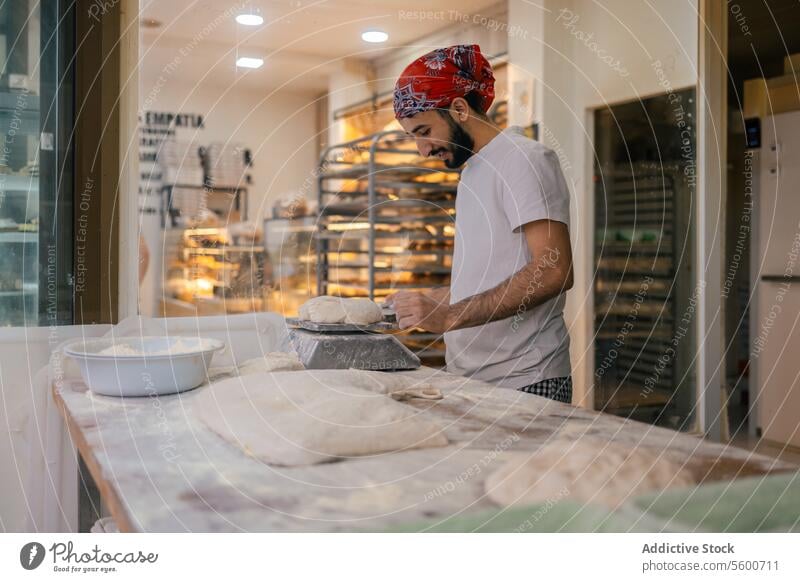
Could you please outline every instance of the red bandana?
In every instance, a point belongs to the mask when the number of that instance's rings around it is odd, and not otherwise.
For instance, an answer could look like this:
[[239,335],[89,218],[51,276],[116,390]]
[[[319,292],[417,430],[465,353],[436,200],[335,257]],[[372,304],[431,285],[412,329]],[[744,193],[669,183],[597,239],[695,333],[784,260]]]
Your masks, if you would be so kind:
[[494,98],[494,78],[491,66],[482,54],[478,45],[457,45],[447,48],[437,49],[424,55],[407,66],[398,79],[394,91],[394,106],[395,116],[399,119],[410,117],[419,113],[433,109],[448,107],[455,98],[464,96],[471,92],[475,92],[481,97],[481,107],[486,113]]

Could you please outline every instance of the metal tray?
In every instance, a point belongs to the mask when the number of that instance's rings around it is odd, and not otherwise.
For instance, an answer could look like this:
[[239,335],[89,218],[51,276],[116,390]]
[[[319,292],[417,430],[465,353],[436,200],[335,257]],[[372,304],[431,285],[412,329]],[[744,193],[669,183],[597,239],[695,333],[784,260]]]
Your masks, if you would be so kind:
[[291,317],[287,317],[286,322],[289,326],[315,332],[326,333],[355,332],[368,332],[389,331],[397,328],[397,325],[391,322],[383,321],[367,325],[363,325],[340,323],[318,323]]

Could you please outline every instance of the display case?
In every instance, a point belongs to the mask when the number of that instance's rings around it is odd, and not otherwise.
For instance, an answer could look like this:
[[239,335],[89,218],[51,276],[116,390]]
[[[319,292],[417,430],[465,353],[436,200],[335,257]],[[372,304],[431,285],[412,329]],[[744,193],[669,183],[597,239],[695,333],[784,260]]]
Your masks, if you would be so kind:
[[248,193],[252,160],[249,150],[238,145],[227,150],[220,144],[201,145],[195,140],[172,135],[164,141],[157,154],[157,167],[163,182],[161,189],[164,265],[166,275],[159,312],[165,316],[208,315],[262,311],[266,309],[267,267],[264,247],[254,226],[246,222]]
[[187,305],[193,305],[198,313],[207,314],[241,313],[265,310],[265,253],[261,245],[250,238],[242,241],[231,235],[226,227],[196,227],[183,230],[177,247],[178,251],[173,258],[168,269],[167,296],[176,301],[165,300],[164,316],[184,314]]
[[30,94],[6,92],[0,94],[0,124],[8,130],[5,141],[8,150],[0,160],[0,271],[0,325],[9,326],[37,325],[38,316],[39,280],[39,169],[36,157],[39,123],[39,96]]
[[[323,154],[318,174],[319,218],[317,237],[317,293],[353,297],[368,297],[379,302],[392,293],[404,289],[422,291],[449,285],[455,230],[455,197],[460,174],[458,170],[447,169],[438,159],[421,159],[412,140],[402,131],[387,131],[328,148]],[[444,346],[440,335],[415,330],[401,336],[402,340],[420,356],[429,360],[444,357]]]
[[0,3],[0,126],[3,135],[0,150],[0,326],[22,326],[72,323],[73,307],[73,213],[72,156],[69,137],[74,118],[72,99],[73,72],[68,56],[74,52],[73,41],[74,15],[69,8],[55,2],[42,3],[25,0]]
[[317,216],[292,216],[267,218],[263,224],[263,230],[267,262],[268,310],[287,316],[297,316],[300,305],[316,295],[317,289],[316,265],[317,259],[315,234],[317,229]]

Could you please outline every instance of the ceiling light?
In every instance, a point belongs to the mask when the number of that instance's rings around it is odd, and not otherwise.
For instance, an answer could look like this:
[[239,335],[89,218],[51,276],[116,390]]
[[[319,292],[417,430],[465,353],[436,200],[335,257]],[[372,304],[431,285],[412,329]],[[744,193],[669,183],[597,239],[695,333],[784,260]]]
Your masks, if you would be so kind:
[[236,16],[235,19],[237,23],[247,26],[257,26],[263,24],[264,18],[258,14],[254,13],[243,13]]
[[369,30],[362,33],[361,37],[365,42],[374,43],[382,43],[387,41],[389,37],[387,33],[381,30]]
[[256,69],[262,66],[264,62],[263,58],[249,57],[240,57],[236,60],[236,64],[238,67],[245,68]]

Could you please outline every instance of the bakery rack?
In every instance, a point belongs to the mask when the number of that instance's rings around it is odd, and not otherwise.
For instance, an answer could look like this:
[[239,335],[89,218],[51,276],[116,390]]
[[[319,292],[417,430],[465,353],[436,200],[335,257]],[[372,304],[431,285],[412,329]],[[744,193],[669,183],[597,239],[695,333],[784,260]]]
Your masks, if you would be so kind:
[[[384,131],[326,148],[321,157],[317,175],[319,211],[317,235],[317,294],[370,298],[379,301],[391,293],[403,289],[422,291],[449,285],[454,239],[455,199],[460,171],[448,169],[437,159],[424,159],[420,157],[411,138],[402,131]],[[443,344],[439,335],[417,331],[402,335],[402,340],[421,357],[431,360],[444,357]]]
[[691,255],[686,246],[691,239],[686,209],[690,207],[682,166],[641,162],[624,169],[620,166],[607,167],[597,178],[597,222],[595,294],[595,391],[597,408],[614,414],[633,415],[677,427],[685,421],[693,401],[688,370],[691,362],[692,332],[684,329],[683,316],[690,311],[689,300],[691,293]]

